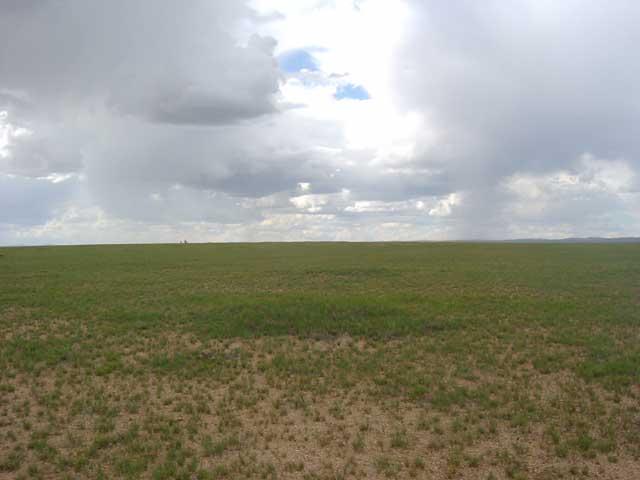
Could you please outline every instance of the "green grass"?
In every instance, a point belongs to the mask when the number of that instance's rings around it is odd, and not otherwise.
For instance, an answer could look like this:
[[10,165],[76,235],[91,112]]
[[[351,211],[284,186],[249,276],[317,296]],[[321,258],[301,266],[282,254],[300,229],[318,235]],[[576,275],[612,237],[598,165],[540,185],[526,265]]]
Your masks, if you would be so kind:
[[[528,478],[527,454],[504,439],[526,439],[553,469],[549,475],[569,475],[576,462],[588,463],[596,476],[602,464],[624,469],[640,460],[640,434],[635,426],[640,418],[640,245],[568,244],[382,243],[378,244],[294,243],[0,248],[0,472],[32,477],[131,478],[325,478],[418,475],[429,461],[424,452],[440,457],[442,475],[454,476],[467,468],[480,477]],[[307,456],[290,458],[297,445],[308,445]],[[388,429],[376,424],[376,415],[386,418]],[[346,448],[353,458],[337,461]]]

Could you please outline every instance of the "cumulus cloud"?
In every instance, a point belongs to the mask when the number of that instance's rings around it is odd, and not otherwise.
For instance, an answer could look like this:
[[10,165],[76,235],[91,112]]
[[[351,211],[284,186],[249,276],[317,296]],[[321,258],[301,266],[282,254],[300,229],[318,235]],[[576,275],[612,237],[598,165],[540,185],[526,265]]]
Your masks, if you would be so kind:
[[167,0],[132,2],[121,0],[106,3],[75,0],[62,3],[51,0],[26,2],[18,8],[11,1],[0,19],[4,48],[0,49],[0,73],[4,88],[27,90],[38,104],[65,109],[105,103],[114,109],[160,122],[206,124],[226,123],[273,111],[275,107],[272,96],[277,92],[278,73],[273,55],[276,40],[252,36],[244,41],[234,37],[235,24],[251,13],[241,2],[209,2],[200,0],[182,4]]
[[94,2],[42,0],[0,1],[0,243],[57,243],[196,240],[358,240],[537,237],[640,234],[640,135],[640,101],[635,93],[640,77],[640,61],[632,54],[639,41],[640,6],[630,0],[609,2],[471,1],[364,0],[357,2],[196,0],[188,2],[158,0]]
[[[42,177],[48,175],[80,171],[82,164],[81,153],[75,149],[73,139],[69,144],[69,139],[61,132],[56,132],[55,128],[44,125],[39,126],[36,130],[14,123],[7,110],[0,112],[0,172],[28,177]],[[34,125],[31,121],[28,125]]]
[[[422,165],[443,166],[458,187],[470,191],[466,203],[467,215],[460,225],[460,235],[497,236],[502,232],[495,229],[504,201],[498,187],[505,178],[518,173],[541,175],[561,169],[579,168],[582,152],[589,152],[600,158],[625,158],[632,170],[640,166],[640,139],[634,132],[640,118],[640,105],[634,92],[640,75],[640,62],[627,54],[640,40],[635,24],[640,17],[638,2],[621,0],[612,3],[590,2],[479,2],[465,1],[453,5],[436,2],[412,2],[412,18],[403,47],[395,58],[398,101],[407,109],[418,109],[428,116],[438,141],[422,141],[421,153],[413,160]],[[584,211],[576,210],[575,226],[585,225]]]

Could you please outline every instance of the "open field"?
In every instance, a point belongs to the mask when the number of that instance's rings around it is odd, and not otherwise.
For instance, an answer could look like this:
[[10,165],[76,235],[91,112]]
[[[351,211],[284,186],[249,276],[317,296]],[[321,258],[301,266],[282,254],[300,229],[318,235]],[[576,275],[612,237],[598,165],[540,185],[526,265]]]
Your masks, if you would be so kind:
[[640,479],[640,245],[482,244],[318,244],[98,246],[0,249],[0,478],[142,478],[167,479],[260,478],[341,479],[345,478]]

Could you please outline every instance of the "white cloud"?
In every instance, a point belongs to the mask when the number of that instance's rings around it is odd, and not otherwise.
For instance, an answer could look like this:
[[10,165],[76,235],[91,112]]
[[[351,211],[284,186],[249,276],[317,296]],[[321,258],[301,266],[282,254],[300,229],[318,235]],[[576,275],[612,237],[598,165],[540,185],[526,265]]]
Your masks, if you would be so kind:
[[[614,233],[628,236],[634,234],[633,224],[620,223],[620,218],[638,218],[634,212],[640,200],[640,192],[632,190],[635,175],[627,162],[620,160],[599,159],[590,154],[584,154],[580,158],[576,167],[572,170],[560,170],[546,174],[516,174],[505,179],[502,187],[510,196],[510,200],[503,209],[502,216],[510,222],[514,230],[524,230],[517,225],[528,225],[527,232],[541,236],[548,236],[545,231],[562,232],[564,236],[575,236],[586,233],[596,236],[606,236]],[[577,215],[581,220],[580,227],[573,224]]]
[[445,217],[451,215],[453,208],[462,203],[462,195],[458,193],[453,193],[448,195],[443,199],[438,201],[434,207],[429,210],[429,215],[439,217]]
[[[517,236],[640,234],[640,144],[635,126],[640,123],[640,108],[635,93],[640,76],[640,63],[632,53],[640,38],[636,25],[640,17],[637,1],[621,0],[614,5],[592,2],[487,1],[482,3],[399,0],[317,0],[189,1],[153,0],[101,2],[41,0],[0,5],[0,42],[13,48],[0,50],[0,243],[208,240],[503,238]],[[280,71],[276,60],[281,52],[301,50],[313,57],[313,71]],[[370,97],[336,99],[336,90],[347,86],[364,88]]]
[[314,213],[322,211],[323,207],[327,203],[327,199],[323,196],[319,195],[304,195],[300,196],[290,198],[290,201],[296,208],[300,209],[305,210],[310,213]]

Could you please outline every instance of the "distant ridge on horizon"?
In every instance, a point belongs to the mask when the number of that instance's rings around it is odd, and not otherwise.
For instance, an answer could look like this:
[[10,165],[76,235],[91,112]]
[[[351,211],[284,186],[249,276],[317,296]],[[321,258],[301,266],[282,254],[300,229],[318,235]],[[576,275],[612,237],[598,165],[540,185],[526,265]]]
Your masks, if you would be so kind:
[[529,238],[506,240],[498,240],[498,242],[511,243],[640,243],[640,237],[567,237],[569,238],[551,239]]

